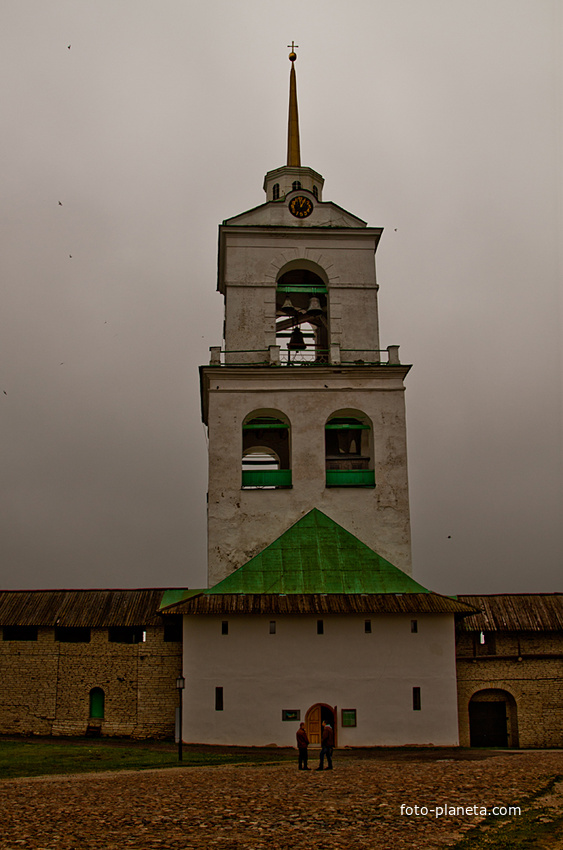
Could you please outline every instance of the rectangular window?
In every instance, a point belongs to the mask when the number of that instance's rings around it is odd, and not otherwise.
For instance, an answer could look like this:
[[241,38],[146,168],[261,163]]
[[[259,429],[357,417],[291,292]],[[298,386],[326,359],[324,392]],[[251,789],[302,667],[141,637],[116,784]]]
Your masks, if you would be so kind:
[[123,644],[135,644],[143,642],[143,636],[144,632],[142,627],[132,627],[118,626],[108,628],[108,641]]
[[165,642],[182,642],[182,617],[171,617],[169,622],[167,617],[164,624],[163,637]]
[[300,710],[289,710],[285,709],[287,710],[282,710],[282,721],[300,721]]
[[364,627],[366,635],[367,634],[371,634],[372,630],[371,620],[367,619],[365,622]]
[[418,633],[418,623],[416,619],[415,620],[411,620],[411,633]]
[[229,626],[228,621],[222,621],[221,628],[221,634],[224,635],[228,635],[229,631]]
[[413,710],[417,711],[421,710],[421,687],[413,687],[412,692]]
[[84,627],[55,627],[55,640],[60,642],[69,643],[89,643],[91,638],[90,628]]
[[215,687],[215,711],[223,711],[224,704],[223,703],[223,687]]
[[341,723],[342,727],[356,727],[357,724],[356,709],[342,709],[341,714]]
[[276,621],[270,621],[269,628],[269,633],[272,634],[276,634]]
[[321,635],[324,634],[324,621],[322,620],[317,620],[317,634]]
[[35,626],[5,626],[3,629],[3,641],[37,641],[38,635],[38,628]]

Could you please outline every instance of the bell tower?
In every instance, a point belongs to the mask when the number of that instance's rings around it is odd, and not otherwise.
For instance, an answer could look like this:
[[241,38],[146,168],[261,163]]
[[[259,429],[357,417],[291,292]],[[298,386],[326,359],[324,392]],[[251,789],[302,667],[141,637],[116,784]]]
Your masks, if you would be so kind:
[[208,584],[214,585],[268,546],[311,509],[318,508],[395,566],[410,574],[411,566],[404,391],[404,379],[410,367],[400,364],[398,346],[380,347],[374,255],[382,232],[332,202],[323,200],[324,178],[311,168],[301,165],[295,62],[297,57],[291,44],[287,163],[264,176],[265,203],[224,221],[219,230],[218,291],[224,296],[224,345],[211,348],[210,365],[200,367],[202,414],[209,438],[208,533]]

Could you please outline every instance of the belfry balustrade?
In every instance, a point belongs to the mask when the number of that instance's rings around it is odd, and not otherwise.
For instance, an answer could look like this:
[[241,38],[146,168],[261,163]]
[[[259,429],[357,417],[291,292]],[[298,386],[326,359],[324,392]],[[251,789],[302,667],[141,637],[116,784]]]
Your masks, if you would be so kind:
[[323,349],[319,358],[319,350],[313,351],[296,349],[291,355],[282,357],[282,352],[279,345],[273,345],[263,349],[245,350],[225,350],[218,346],[210,347],[210,366],[260,366],[283,367],[354,366],[387,366],[400,365],[399,354],[399,346],[393,345],[383,349],[341,349],[338,344],[332,344],[329,349]]

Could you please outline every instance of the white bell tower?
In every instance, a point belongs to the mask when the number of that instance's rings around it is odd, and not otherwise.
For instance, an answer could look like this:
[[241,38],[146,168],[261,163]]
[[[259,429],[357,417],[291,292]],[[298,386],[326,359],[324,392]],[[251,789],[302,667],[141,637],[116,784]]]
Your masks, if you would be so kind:
[[411,574],[410,536],[404,396],[404,379],[410,367],[400,364],[397,345],[380,348],[374,256],[382,231],[322,197],[324,180],[315,170],[301,165],[295,67],[296,55],[292,48],[291,60],[287,164],[267,173],[264,182],[266,203],[223,222],[219,229],[218,288],[225,301],[224,346],[212,347],[210,364],[201,368],[202,415],[209,434],[208,549],[209,585],[213,585],[264,549],[312,508],[318,508],[400,569]]

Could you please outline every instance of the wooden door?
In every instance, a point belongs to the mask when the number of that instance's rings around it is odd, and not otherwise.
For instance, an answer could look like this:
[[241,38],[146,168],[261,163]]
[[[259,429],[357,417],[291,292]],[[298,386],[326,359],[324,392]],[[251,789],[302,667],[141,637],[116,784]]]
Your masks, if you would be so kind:
[[321,706],[318,704],[311,708],[307,714],[306,721],[306,728],[310,744],[321,744]]

